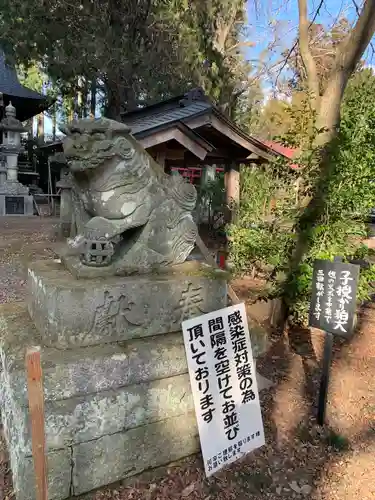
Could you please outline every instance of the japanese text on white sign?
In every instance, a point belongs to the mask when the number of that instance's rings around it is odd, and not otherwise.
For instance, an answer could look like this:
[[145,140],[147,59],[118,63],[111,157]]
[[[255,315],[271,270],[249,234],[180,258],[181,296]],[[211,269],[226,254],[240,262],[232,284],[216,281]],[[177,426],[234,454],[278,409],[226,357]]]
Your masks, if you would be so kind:
[[245,454],[264,444],[264,435],[255,370],[244,304],[239,304],[186,321],[182,325],[191,383],[206,474],[210,476],[226,465],[233,462]]

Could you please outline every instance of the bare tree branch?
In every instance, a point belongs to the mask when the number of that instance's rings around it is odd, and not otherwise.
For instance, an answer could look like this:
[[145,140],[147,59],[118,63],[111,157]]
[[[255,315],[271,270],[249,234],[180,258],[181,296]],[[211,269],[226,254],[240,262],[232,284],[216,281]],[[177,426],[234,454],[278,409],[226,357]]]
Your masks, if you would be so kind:
[[[289,51],[286,57],[282,66],[279,71],[275,81],[275,85],[277,85],[278,81],[279,78],[281,73],[287,65],[288,61],[296,48],[297,48],[298,44],[298,39],[297,39],[290,50]],[[320,0],[320,2],[315,13],[309,26],[309,30],[311,28],[320,12],[320,10],[324,4],[324,0]]]
[[[354,4],[356,11],[357,15],[360,16],[360,9],[356,1],[354,0],[352,0],[353,5]],[[375,53],[375,49],[374,46],[372,42],[370,42],[370,45],[372,52],[373,57]]]
[[239,7],[238,2],[232,2],[232,8],[227,18],[217,20],[215,38],[214,45],[217,50],[222,53],[225,53],[225,46],[231,30],[236,21],[237,16]]
[[338,47],[337,60],[334,72],[337,74],[342,72],[346,73],[351,73],[359,62],[368,45],[369,45],[375,31],[375,0],[366,0],[360,13],[358,19],[347,40],[346,40]]
[[227,54],[228,53],[232,52],[240,48],[245,47],[253,47],[256,45],[255,42],[249,41],[240,41],[226,50]]

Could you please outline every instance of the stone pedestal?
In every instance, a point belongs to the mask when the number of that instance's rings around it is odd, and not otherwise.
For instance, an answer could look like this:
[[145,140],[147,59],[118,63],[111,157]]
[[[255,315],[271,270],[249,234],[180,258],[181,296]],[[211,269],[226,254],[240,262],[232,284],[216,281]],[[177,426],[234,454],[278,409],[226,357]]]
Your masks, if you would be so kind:
[[0,186],[0,216],[9,215],[33,216],[34,212],[33,198],[29,193],[29,189],[17,181],[17,165],[16,167],[7,171],[7,178]]
[[80,280],[75,279],[62,265],[52,261],[42,261],[29,266],[28,301],[29,313],[42,337],[43,344],[62,348],[78,346],[96,345],[105,342],[125,341],[135,338],[147,337],[180,330],[182,321],[189,318],[226,306],[226,273],[195,262],[188,262],[175,268],[175,273],[163,273],[133,277]]
[[0,306],[0,402],[6,438],[8,442],[17,500],[34,500],[35,494],[24,358],[27,346],[41,346],[44,380],[45,412],[49,492],[49,499],[63,500],[72,495],[78,495],[136,474],[146,469],[166,464],[199,451],[199,442],[180,323],[183,319],[224,307],[226,303],[226,274],[200,264],[187,262],[172,272],[139,277],[76,281],[58,262],[45,261],[33,264],[29,270],[28,287],[28,304],[11,304]]
[[29,195],[0,194],[0,216],[10,215],[15,216],[32,216],[34,213],[33,196]]

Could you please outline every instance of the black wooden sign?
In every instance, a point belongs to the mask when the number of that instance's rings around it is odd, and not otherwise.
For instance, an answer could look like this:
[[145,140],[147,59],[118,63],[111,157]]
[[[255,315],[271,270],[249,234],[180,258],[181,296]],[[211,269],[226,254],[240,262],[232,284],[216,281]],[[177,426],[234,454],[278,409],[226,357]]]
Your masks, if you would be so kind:
[[342,263],[339,258],[335,258],[334,262],[327,260],[316,260],[314,264],[312,291],[310,307],[309,326],[317,328],[338,336],[347,337],[352,333],[354,326],[356,307],[356,296],[360,267],[353,264]]

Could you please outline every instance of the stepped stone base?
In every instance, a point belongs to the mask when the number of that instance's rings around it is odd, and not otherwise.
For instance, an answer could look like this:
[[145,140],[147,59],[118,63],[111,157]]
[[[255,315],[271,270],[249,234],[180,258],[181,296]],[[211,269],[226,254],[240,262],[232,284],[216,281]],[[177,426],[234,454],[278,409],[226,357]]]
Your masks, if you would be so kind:
[[[36,500],[26,377],[24,360],[27,347],[41,346],[45,408],[45,426],[49,500],[64,500],[73,495],[79,495],[158,466],[165,465],[199,451],[199,440],[182,333],[179,328],[183,319],[226,307],[226,275],[196,263],[188,264],[172,273],[164,275],[79,281],[71,277],[57,261],[34,263],[29,270],[29,302],[0,305],[0,409],[10,455],[16,500]],[[261,390],[263,380],[257,380]]]
[[[124,343],[115,343],[92,347],[83,347],[73,350],[62,350],[46,347],[42,348],[44,382],[46,439],[49,468],[50,498],[61,500],[72,494],[79,494],[135,474],[145,469],[168,463],[198,451],[199,444],[182,335],[178,332],[146,339],[137,339]],[[17,499],[31,500],[35,499],[33,467],[31,456],[31,437],[27,398],[24,359],[27,346],[39,344],[40,336],[31,323],[25,305],[11,305],[0,306],[0,355],[2,362],[0,377],[0,401],[5,432],[9,447]]]
[[34,212],[33,196],[21,194],[6,194],[0,193],[0,216],[32,216]]
[[183,318],[226,307],[226,281],[221,274],[213,276],[200,266],[161,276],[78,281],[74,279],[56,262],[33,263],[29,271],[29,304],[7,304],[0,307],[0,404],[5,433],[9,449],[17,500],[35,500],[34,475],[31,448],[31,435],[24,362],[27,346],[41,346],[45,405],[45,426],[48,469],[49,499],[63,500],[187,456],[199,451],[199,440],[180,324]]

